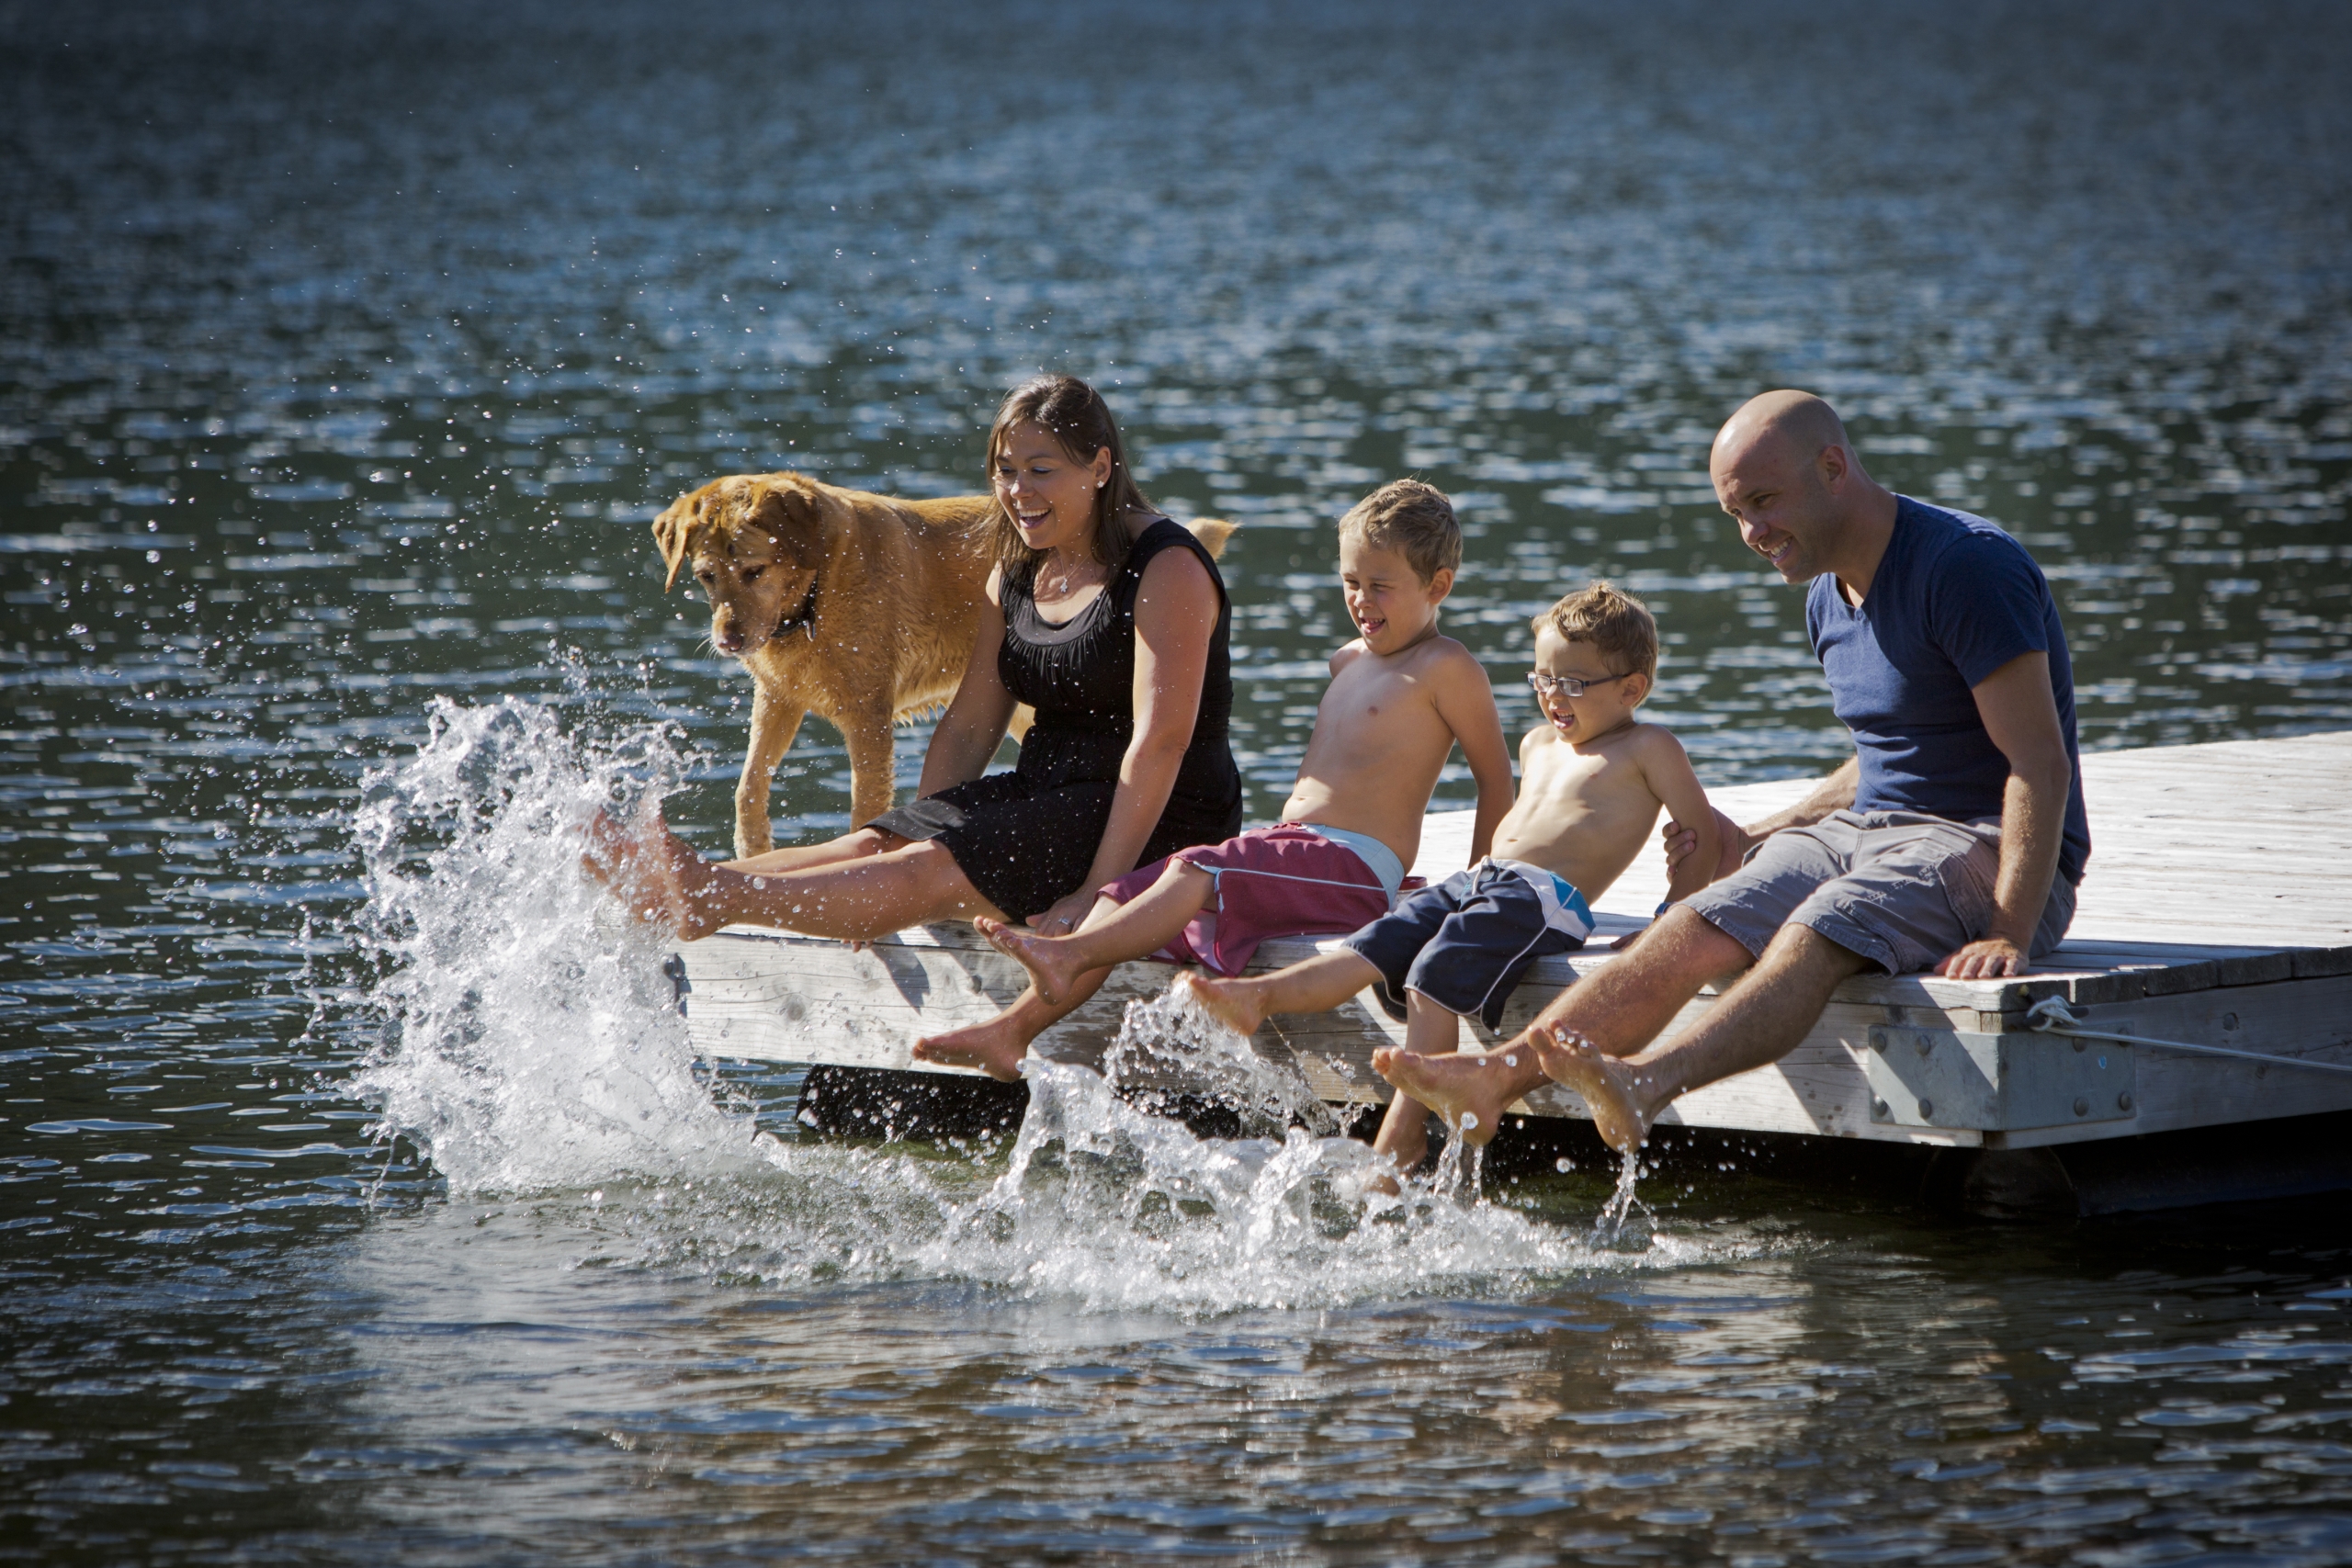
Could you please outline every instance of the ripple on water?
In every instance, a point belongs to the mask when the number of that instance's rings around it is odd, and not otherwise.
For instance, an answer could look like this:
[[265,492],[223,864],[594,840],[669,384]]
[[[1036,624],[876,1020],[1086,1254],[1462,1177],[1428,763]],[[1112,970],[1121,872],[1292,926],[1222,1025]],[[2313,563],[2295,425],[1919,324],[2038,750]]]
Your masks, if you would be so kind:
[[[2352,724],[2352,288],[2343,8],[2284,0],[2038,7],[1567,6],[1080,7],[1041,46],[1031,18],[954,8],[219,4],[0,11],[0,1507],[34,1555],[600,1561],[825,1551],[883,1562],[1204,1554],[1367,1559],[2339,1562],[2347,1545],[2343,1215],[2295,1205],[2053,1233],[1928,1227],[1883,1168],[1795,1181],[1760,1147],[1652,1162],[1647,1224],[1595,1246],[1605,1174],[1490,1177],[1493,1209],[1361,1198],[1361,1155],[1273,1117],[1240,1145],[1202,1145],[1049,1074],[1028,1146],[933,1150],[799,1142],[789,1069],[692,1060],[641,936],[594,922],[559,831],[617,777],[661,788],[696,842],[721,841],[746,691],[684,595],[662,596],[644,520],[713,473],[786,467],[909,494],[970,489],[987,408],[1040,363],[1108,380],[1149,491],[1179,513],[1232,515],[1238,744],[1255,819],[1283,799],[1343,621],[1322,530],[1364,488],[1410,468],[1458,495],[1471,538],[1446,623],[1491,666],[1512,724],[1530,615],[1588,574],[1618,576],[1658,610],[1667,656],[1653,703],[1714,784],[1820,770],[1841,754],[1794,598],[1757,573],[1702,492],[1707,441],[1729,404],[1776,381],[1828,390],[1882,478],[2012,526],[2048,568],[2068,623],[2088,745],[2211,739]],[[778,780],[777,818],[816,833],[847,825],[846,755],[812,724]],[[1864,81],[1868,115],[1823,112]]]

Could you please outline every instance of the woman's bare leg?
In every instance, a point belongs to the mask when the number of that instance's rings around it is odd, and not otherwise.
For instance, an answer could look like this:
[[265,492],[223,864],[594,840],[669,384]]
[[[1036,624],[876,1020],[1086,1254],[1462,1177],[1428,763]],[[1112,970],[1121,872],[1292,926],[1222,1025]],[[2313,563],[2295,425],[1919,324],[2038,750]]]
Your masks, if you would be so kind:
[[900,849],[912,841],[880,829],[865,828],[820,844],[776,849],[747,858],[721,863],[730,869],[748,874],[769,874],[809,869],[859,859]]
[[1079,985],[1080,976],[1126,960],[1147,957],[1178,937],[1205,905],[1216,886],[1211,874],[1182,862],[1173,862],[1144,894],[1123,905],[1100,897],[1078,930],[1066,936],[1051,936],[984,917],[974,923],[992,944],[1026,968],[1040,997],[1052,1003]]
[[620,891],[637,913],[669,925],[683,940],[695,940],[731,923],[764,925],[846,941],[867,941],[922,921],[996,913],[942,846],[930,840],[787,872],[747,872],[703,860],[666,828],[658,813],[635,830],[603,814],[590,829],[590,848],[582,861],[593,874]]
[[1091,998],[1111,974],[1109,966],[1080,975],[1057,1004],[1045,1001],[1033,985],[1002,1012],[985,1022],[917,1040],[911,1054],[920,1060],[975,1067],[1005,1081],[1019,1077],[1019,1065],[1035,1037]]
[[[1091,998],[1111,975],[1109,964],[1070,976],[1058,990],[1059,1000],[1048,1001],[1034,983],[1004,1010],[984,1022],[918,1039],[911,1052],[920,1060],[977,1067],[992,1077],[1008,1080],[1018,1077],[1018,1065],[1037,1035]],[[1080,928],[1086,931],[1118,916],[1124,907],[1112,899],[1099,897]],[[974,922],[986,933],[1014,929],[998,920],[984,919]]]

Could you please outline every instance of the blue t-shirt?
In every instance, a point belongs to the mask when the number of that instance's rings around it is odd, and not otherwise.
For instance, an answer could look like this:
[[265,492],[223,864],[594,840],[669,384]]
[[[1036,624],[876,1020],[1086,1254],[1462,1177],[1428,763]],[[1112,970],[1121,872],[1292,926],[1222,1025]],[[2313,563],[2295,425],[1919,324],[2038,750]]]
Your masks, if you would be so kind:
[[1983,727],[1972,689],[2010,660],[2030,652],[2045,652],[2072,776],[2058,869],[2069,883],[2080,883],[2090,848],[2079,762],[2071,665],[2057,609],[2043,573],[2020,544],[1985,519],[1899,497],[1894,528],[1860,608],[1848,604],[1833,572],[1814,579],[1807,598],[1808,632],[1831,689],[1834,711],[1854,734],[1860,771],[1855,810],[1904,810],[1963,821],[1999,818],[2010,763]]

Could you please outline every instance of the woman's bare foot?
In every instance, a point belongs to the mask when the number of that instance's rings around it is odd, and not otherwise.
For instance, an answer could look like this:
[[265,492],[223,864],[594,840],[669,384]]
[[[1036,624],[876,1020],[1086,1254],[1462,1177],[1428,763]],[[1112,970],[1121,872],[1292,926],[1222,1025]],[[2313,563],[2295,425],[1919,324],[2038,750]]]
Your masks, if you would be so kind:
[[1254,1034],[1263,1021],[1263,1011],[1258,998],[1258,988],[1250,979],[1240,977],[1226,978],[1189,972],[1179,976],[1177,984],[1188,986],[1196,1003],[1204,1011],[1227,1028],[1246,1036]]
[[1597,1130],[1611,1147],[1623,1152],[1641,1145],[1665,1100],[1641,1070],[1597,1050],[1584,1036],[1573,1031],[1555,1031],[1539,1024],[1532,1027],[1525,1037],[1547,1077],[1579,1094],[1591,1111]]
[[1403,1092],[1436,1112],[1472,1145],[1484,1145],[1496,1134],[1504,1108],[1543,1079],[1529,1055],[1508,1046],[1485,1055],[1421,1055],[1396,1047],[1374,1051],[1371,1063],[1381,1077]]
[[633,827],[601,810],[587,830],[588,847],[582,857],[583,868],[625,901],[633,914],[670,929],[683,940],[695,940],[713,933],[723,922],[704,913],[697,895],[709,880],[712,868],[667,829],[657,807]]
[[1029,983],[1037,987],[1037,994],[1057,1008],[1078,983],[1087,967],[1066,957],[1069,937],[1043,936],[982,915],[974,915],[971,922],[997,951],[1029,971]]
[[1027,1053],[1029,1041],[1008,1013],[984,1022],[915,1041],[911,1053],[916,1059],[943,1065],[976,1067],[993,1078],[1011,1082],[1020,1078],[1019,1065]]

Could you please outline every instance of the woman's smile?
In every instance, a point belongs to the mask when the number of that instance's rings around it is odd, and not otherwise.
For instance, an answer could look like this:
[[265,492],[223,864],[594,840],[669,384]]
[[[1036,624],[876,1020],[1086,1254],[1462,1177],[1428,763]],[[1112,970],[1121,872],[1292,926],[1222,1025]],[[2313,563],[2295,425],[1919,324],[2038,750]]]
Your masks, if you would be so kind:
[[1096,520],[1099,492],[1107,475],[1095,471],[1108,460],[1080,464],[1042,425],[1024,421],[1009,431],[997,460],[994,480],[998,498],[1026,546],[1036,550],[1086,549]]

